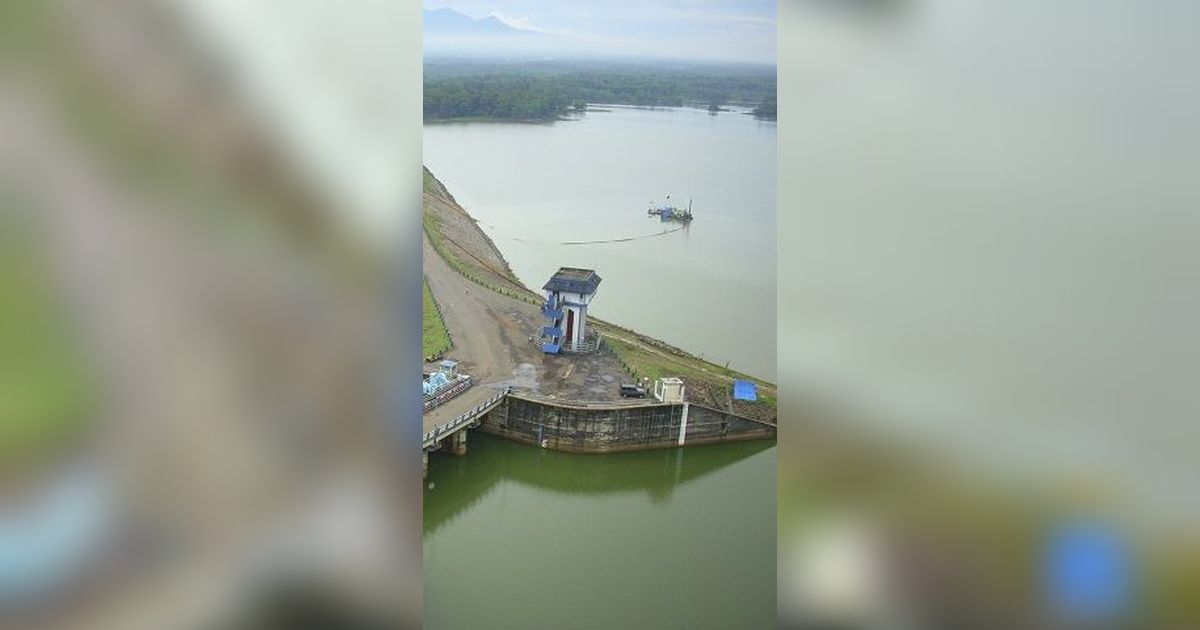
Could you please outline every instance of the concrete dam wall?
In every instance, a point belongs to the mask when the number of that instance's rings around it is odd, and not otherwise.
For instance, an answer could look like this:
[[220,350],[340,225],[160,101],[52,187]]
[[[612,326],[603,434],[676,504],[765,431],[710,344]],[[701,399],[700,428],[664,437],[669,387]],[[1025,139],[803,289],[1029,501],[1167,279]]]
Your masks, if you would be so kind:
[[678,404],[654,403],[627,405],[580,405],[549,401],[510,394],[500,405],[484,416],[479,430],[522,442],[562,451],[599,453],[651,449],[757,439],[773,439],[776,435],[776,427],[714,409],[687,403]]

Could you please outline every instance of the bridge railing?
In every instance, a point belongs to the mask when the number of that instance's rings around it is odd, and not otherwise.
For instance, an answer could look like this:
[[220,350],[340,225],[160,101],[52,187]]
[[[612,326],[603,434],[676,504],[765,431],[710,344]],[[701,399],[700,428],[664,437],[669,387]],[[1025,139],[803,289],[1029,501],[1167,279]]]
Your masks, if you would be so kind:
[[463,413],[451,420],[436,426],[423,434],[423,448],[428,448],[442,439],[474,421],[484,412],[489,410],[511,392],[511,386],[506,386],[503,390],[477,406]]

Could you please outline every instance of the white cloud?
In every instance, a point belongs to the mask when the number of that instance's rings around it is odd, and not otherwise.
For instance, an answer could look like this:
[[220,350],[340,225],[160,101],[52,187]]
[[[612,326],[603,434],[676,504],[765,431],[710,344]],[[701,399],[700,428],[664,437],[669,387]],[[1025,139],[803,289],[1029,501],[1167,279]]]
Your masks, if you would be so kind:
[[523,30],[527,30],[539,32],[545,32],[544,30],[533,23],[532,19],[528,17],[507,15],[497,12],[492,12],[490,15],[498,19],[502,22],[511,27]]

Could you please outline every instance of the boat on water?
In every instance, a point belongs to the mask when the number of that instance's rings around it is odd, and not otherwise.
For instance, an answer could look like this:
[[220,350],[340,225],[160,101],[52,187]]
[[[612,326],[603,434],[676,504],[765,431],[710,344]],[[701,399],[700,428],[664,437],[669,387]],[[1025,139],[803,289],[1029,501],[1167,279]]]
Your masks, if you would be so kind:
[[651,200],[647,214],[650,216],[659,216],[661,221],[674,221],[688,223],[693,220],[692,207],[692,202],[690,199],[686,208],[681,208],[670,204],[670,196],[666,195],[666,203],[658,206]]

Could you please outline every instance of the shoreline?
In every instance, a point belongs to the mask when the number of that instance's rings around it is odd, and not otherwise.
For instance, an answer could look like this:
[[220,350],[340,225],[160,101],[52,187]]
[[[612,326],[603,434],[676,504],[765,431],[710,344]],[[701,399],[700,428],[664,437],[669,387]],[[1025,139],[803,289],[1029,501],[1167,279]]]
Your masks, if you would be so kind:
[[[690,394],[695,394],[697,403],[724,409],[749,418],[773,423],[777,421],[777,389],[775,384],[752,375],[711,363],[667,342],[645,335],[625,326],[593,317],[590,321],[605,338],[613,352],[631,377],[653,379],[663,376],[678,376],[684,379]],[[493,291],[534,304],[541,304],[542,297],[523,283],[512,270],[500,249],[479,225],[477,220],[458,203],[446,187],[427,167],[423,167],[423,226],[435,250],[448,264],[470,280]],[[734,379],[750,380],[758,387],[759,400],[754,402],[732,400],[731,390]]]
[[730,114],[747,115],[764,122],[777,122],[777,117],[755,115],[753,104],[725,104],[715,111],[709,110],[707,104],[690,102],[679,105],[643,105],[619,103],[596,103],[594,107],[590,104],[584,109],[571,111],[552,118],[500,118],[484,116],[469,116],[449,118],[424,118],[422,125],[440,125],[482,123],[536,125],[551,125],[555,123],[576,121],[580,117],[589,113],[607,113],[619,109],[644,110],[648,111],[663,110],[692,110],[714,114]]

